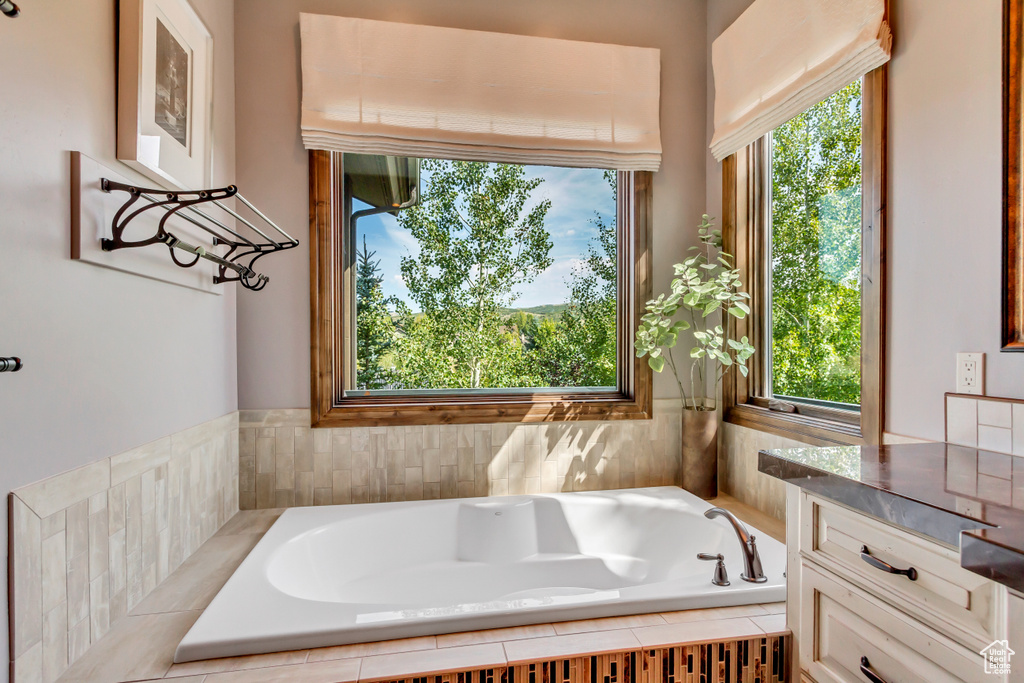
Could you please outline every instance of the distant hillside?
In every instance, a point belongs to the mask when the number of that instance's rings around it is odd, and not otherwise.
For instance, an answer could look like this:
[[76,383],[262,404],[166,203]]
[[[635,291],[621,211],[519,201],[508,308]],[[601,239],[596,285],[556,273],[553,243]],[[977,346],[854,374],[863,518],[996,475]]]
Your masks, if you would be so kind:
[[[505,316],[510,316],[518,312],[522,312],[531,315],[542,318],[549,317],[556,317],[568,308],[568,304],[553,304],[543,305],[525,308],[499,308],[500,313]],[[413,316],[419,319],[423,314],[419,312],[413,312]],[[392,319],[397,321],[399,317],[396,313]]]
[[522,312],[539,317],[552,317],[561,314],[568,306],[568,304],[553,304],[543,305],[525,308],[502,308],[501,311],[503,314],[510,315],[518,312]]

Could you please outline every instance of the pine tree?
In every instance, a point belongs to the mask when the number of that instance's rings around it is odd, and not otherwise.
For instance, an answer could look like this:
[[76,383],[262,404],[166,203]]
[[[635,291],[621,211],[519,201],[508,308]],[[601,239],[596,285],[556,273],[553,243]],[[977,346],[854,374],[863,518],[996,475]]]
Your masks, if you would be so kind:
[[387,358],[395,343],[396,333],[395,325],[388,305],[389,301],[384,297],[382,286],[383,279],[380,275],[380,261],[372,259],[377,252],[368,250],[364,234],[362,247],[357,253],[356,281],[357,309],[356,341],[357,387],[361,389],[387,389],[394,383],[394,375]]

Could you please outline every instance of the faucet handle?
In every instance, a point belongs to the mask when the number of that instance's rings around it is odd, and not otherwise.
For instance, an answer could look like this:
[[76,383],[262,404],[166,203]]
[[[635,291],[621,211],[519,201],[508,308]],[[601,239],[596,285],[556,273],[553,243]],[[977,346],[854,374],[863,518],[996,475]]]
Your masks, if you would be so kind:
[[697,556],[698,560],[717,561],[712,582],[713,584],[719,586],[726,586],[730,585],[726,568],[724,562],[724,556],[721,554],[715,554],[699,553]]

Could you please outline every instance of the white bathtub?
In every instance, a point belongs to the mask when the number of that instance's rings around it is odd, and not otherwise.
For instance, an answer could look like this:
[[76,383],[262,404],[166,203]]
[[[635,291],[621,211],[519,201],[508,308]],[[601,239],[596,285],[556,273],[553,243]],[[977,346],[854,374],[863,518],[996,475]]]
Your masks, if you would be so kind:
[[[612,491],[301,508],[288,509],[252,551],[180,643],[174,656],[177,662],[538,623],[785,600],[785,546],[753,528],[767,581],[758,585],[740,580],[743,566],[738,538],[725,519],[707,520],[702,513],[712,506],[677,487],[660,487]],[[696,559],[698,553],[724,553],[731,586],[712,586],[714,563]]]

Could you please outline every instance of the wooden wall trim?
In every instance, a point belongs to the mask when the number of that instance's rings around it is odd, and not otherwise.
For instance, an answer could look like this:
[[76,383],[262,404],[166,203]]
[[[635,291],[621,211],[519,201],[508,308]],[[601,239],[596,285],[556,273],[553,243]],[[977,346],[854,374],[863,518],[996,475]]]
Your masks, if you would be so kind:
[[1003,163],[1003,191],[1002,318],[1001,345],[1003,351],[1024,352],[1024,129],[1024,115],[1022,77],[1024,62],[1022,43],[1024,39],[1024,0],[1005,0],[1003,22],[1003,116],[1004,138]]

